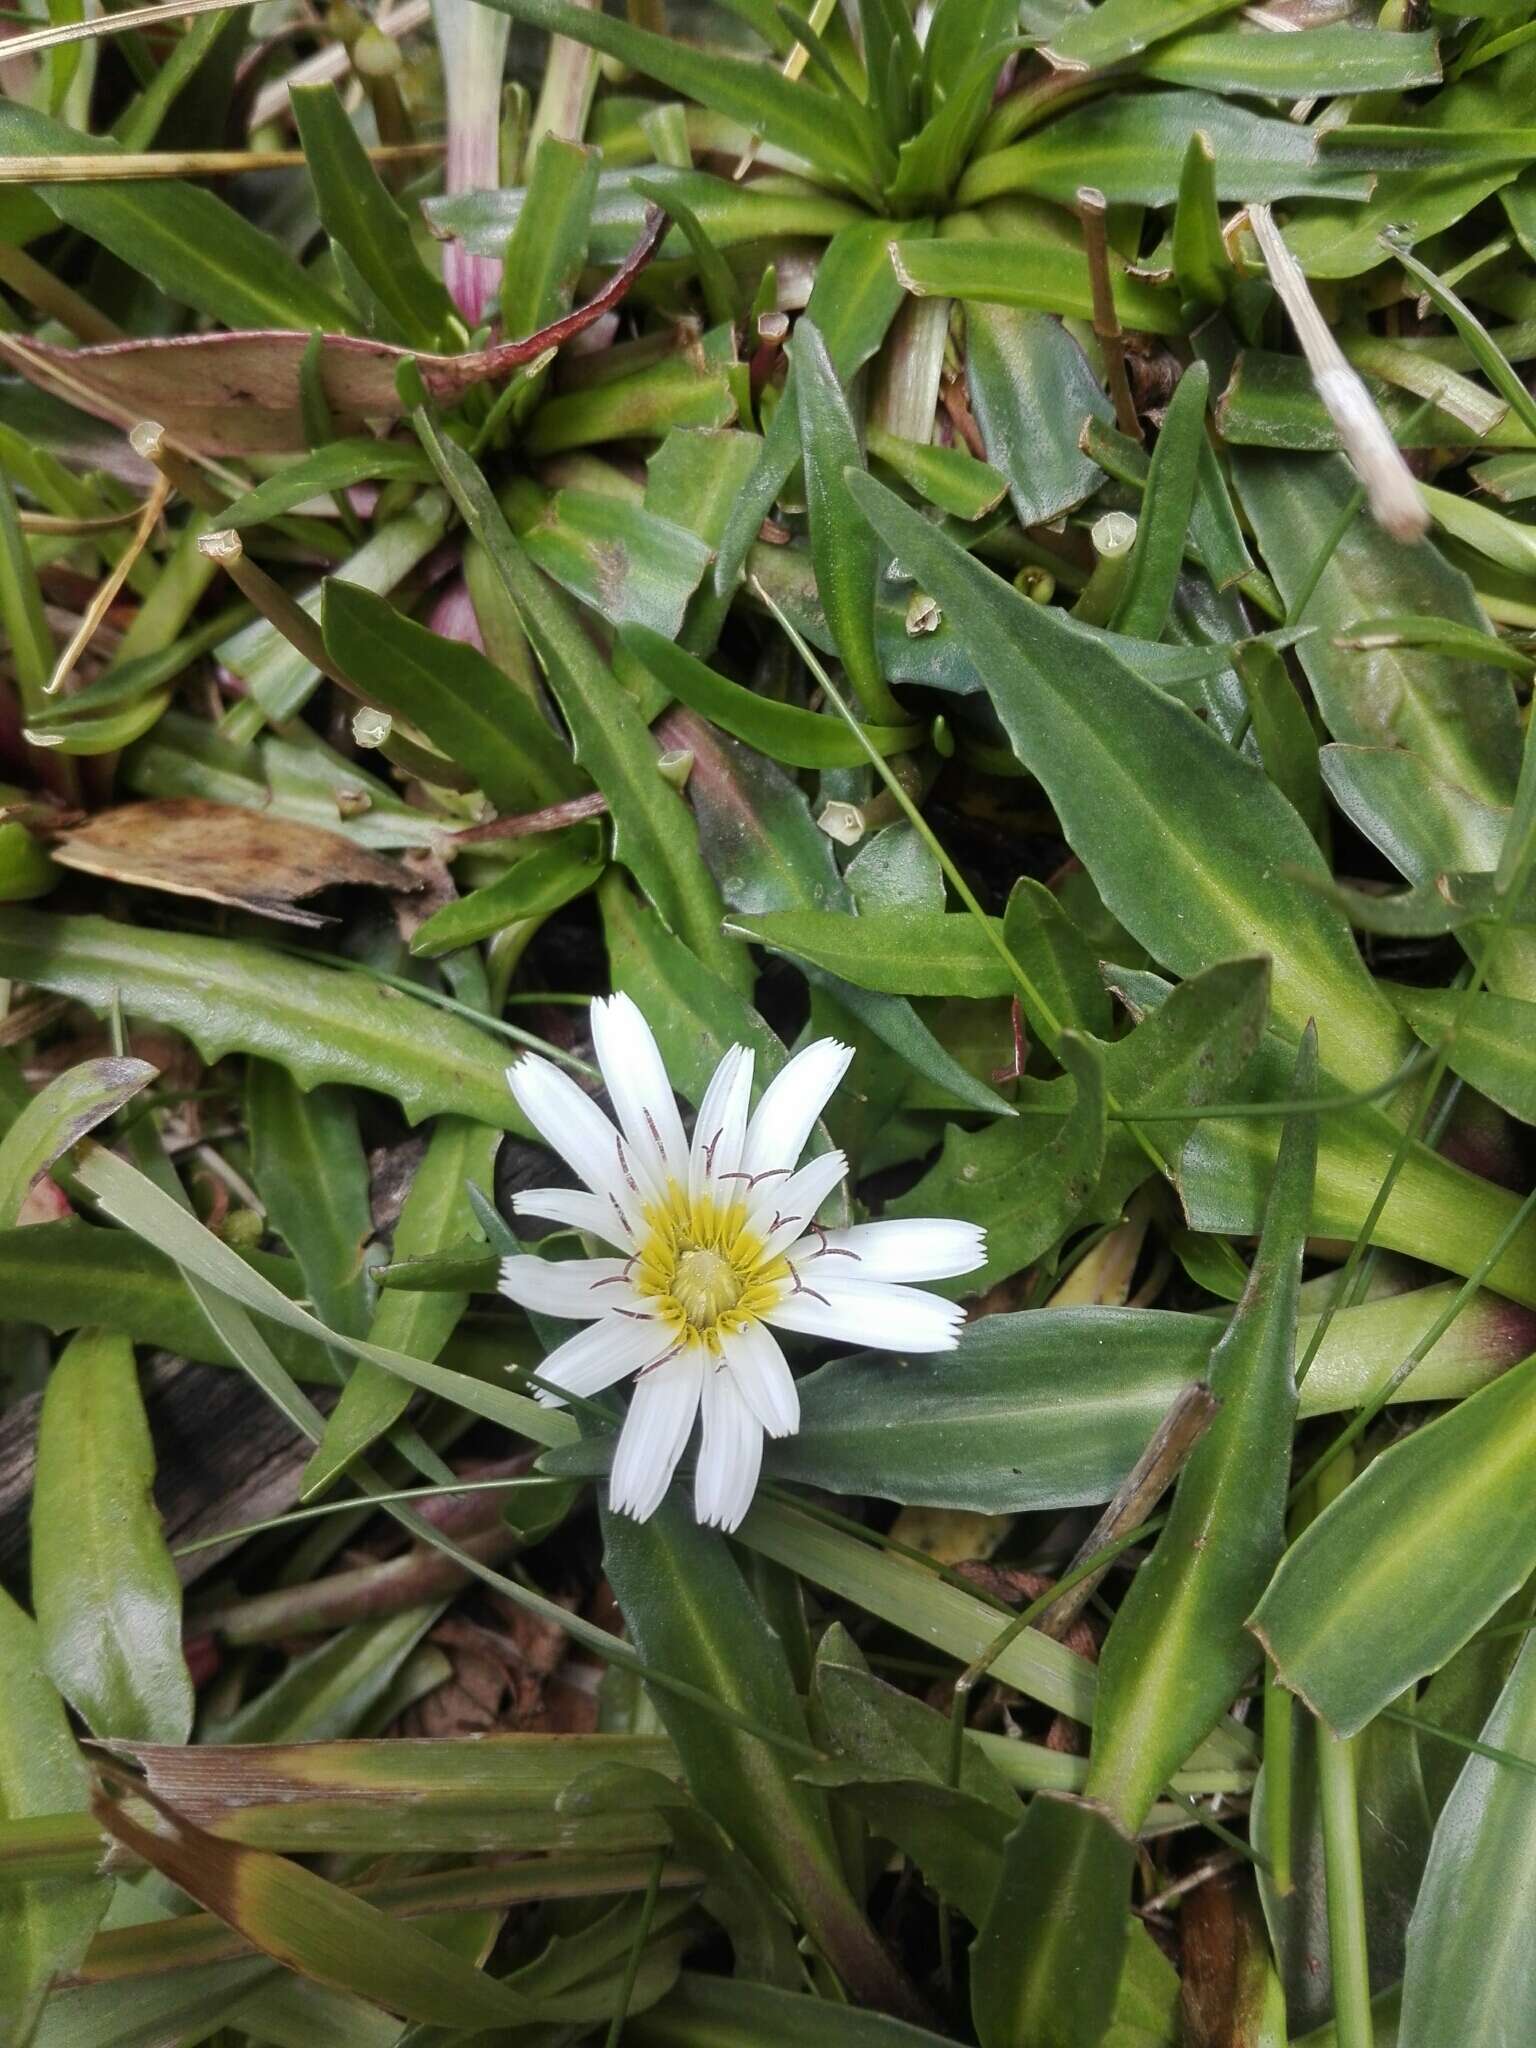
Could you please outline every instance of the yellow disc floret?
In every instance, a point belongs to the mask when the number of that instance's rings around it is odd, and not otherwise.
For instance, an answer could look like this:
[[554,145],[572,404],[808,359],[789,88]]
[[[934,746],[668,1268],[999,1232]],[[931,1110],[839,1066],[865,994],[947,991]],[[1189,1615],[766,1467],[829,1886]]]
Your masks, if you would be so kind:
[[671,1331],[676,1346],[702,1345],[718,1353],[722,1335],[739,1332],[771,1308],[793,1276],[785,1258],[769,1253],[763,1239],[747,1228],[747,1207],[739,1200],[724,1202],[707,1192],[695,1197],[674,1181],[663,1203],[649,1205],[644,1212],[644,1236],[633,1266],[633,1284]]

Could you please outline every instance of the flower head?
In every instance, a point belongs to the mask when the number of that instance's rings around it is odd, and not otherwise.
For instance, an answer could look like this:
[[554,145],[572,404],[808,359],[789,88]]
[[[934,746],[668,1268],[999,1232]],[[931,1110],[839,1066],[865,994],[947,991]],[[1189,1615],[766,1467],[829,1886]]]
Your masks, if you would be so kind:
[[733,1530],[747,1512],[757,1483],[764,1435],[792,1435],[799,1425],[798,1391],[773,1329],[911,1353],[953,1348],[964,1314],[953,1303],[906,1283],[960,1275],[983,1264],[983,1233],[968,1222],[902,1219],[827,1230],[815,1213],[848,1171],[843,1153],[829,1150],[799,1167],[800,1154],[852,1054],[833,1040],[817,1041],[789,1061],[750,1110],[754,1054],[736,1045],[720,1060],[688,1140],[654,1038],[635,1004],[622,995],[591,1005],[594,1042],[617,1125],[556,1066],[529,1054],[507,1071],[513,1094],[530,1123],[586,1184],[582,1189],[538,1188],[515,1197],[517,1211],[574,1227],[613,1246],[614,1256],[556,1262],[521,1254],[502,1262],[502,1291],[525,1308],[590,1324],[544,1360],[541,1380],[583,1398],[630,1378],[636,1382],[610,1476],[612,1507],[642,1521],[658,1506],[702,1411],[694,1501],[699,1522]]

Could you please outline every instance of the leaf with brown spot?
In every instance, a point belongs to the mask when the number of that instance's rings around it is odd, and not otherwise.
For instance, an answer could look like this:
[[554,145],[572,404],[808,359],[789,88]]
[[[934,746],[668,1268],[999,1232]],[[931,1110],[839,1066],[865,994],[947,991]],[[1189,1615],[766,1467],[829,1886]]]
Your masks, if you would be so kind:
[[[310,333],[273,329],[121,341],[76,350],[12,334],[0,335],[0,355],[32,383],[125,428],[144,418],[155,418],[186,446],[212,455],[310,450],[301,399],[301,370],[311,342]],[[398,418],[404,410],[395,379],[400,366],[414,362],[432,399],[451,404],[476,384],[501,380],[570,340],[619,303],[654,254],[667,227],[666,215],[652,208],[641,236],[624,261],[591,300],[525,339],[453,356],[428,355],[365,338],[325,332],[320,338],[317,377],[339,431],[356,434],[364,421]]]
[[[201,1830],[125,1773],[110,1771],[119,1798],[99,1789],[93,1800],[94,1815],[111,1835],[275,1960],[313,1981],[418,2022],[456,2028],[501,2028],[538,2017],[538,2007],[488,1977],[427,1934],[282,1857],[220,1839]],[[137,1817],[128,1803],[152,1813],[153,1822]]]
[[321,915],[293,908],[297,901],[337,884],[371,885],[395,891],[419,890],[421,881],[393,863],[338,834],[276,815],[194,798],[173,798],[128,804],[95,815],[56,838],[51,850],[59,864],[129,884],[200,898],[313,929],[327,922]]

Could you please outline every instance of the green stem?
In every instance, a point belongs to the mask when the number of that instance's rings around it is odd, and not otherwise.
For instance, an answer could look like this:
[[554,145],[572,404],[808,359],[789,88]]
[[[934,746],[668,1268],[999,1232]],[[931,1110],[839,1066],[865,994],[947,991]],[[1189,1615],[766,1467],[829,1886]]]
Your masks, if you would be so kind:
[[1354,1740],[1334,1737],[1320,1720],[1316,1724],[1317,1751],[1335,2023],[1338,2048],[1374,2048],[1363,1876],[1359,1833]]
[[1291,1854],[1293,1794],[1292,1736],[1294,1720],[1294,1696],[1276,1682],[1273,1664],[1266,1662],[1263,1717],[1265,1849],[1275,1890],[1282,1898],[1294,1890]]

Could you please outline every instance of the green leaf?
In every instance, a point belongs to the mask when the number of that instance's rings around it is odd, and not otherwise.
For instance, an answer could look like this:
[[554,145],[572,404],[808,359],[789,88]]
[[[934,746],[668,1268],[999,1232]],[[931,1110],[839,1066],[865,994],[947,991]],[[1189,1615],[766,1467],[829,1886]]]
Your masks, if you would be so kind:
[[815,1781],[836,1789],[839,1804],[851,1804],[918,1865],[928,1883],[977,1925],[983,1919],[1002,1868],[1002,1844],[1020,1809],[1014,1788],[973,1741],[963,1745],[958,1785],[950,1785],[950,1733],[948,1721],[931,1707],[872,1676],[848,1633],[835,1623],[818,1646],[812,1682],[813,1721],[840,1761],[815,1771]]
[[[822,240],[855,223],[870,224],[859,205],[800,180],[735,182],[730,178],[646,161],[641,168],[613,167],[599,173],[590,226],[588,261],[594,264],[617,263],[630,251],[643,228],[647,202],[636,187],[640,186],[687,207],[719,253],[745,244],[804,237]],[[469,253],[500,258],[529,209],[531,185],[429,198],[423,210],[434,229],[460,239]],[[662,240],[662,257],[686,262],[692,256],[686,236],[675,228]],[[650,156],[650,145],[637,125],[633,132],[638,154]],[[740,146],[742,131],[720,144]]]
[[[906,1561],[759,1495],[740,1532],[739,1541],[808,1581],[852,1602],[965,1665],[992,1647],[1005,1626],[996,1608]],[[1095,1680],[1092,1667],[1075,1653],[1031,1628],[1000,1651],[992,1665],[994,1676],[1075,1719],[1091,1720]]]
[[1233,11],[1239,0],[1104,0],[1089,14],[1069,18],[1066,26],[1051,33],[1045,55],[1066,70],[1105,69],[1140,54],[1151,45],[1185,31],[1214,16]]
[[1210,379],[1203,363],[1196,362],[1183,372],[1167,410],[1149,466],[1134,545],[1110,623],[1110,630],[1145,639],[1161,638],[1180,574],[1186,534],[1192,517],[1201,454],[1205,447],[1205,409]]
[[607,493],[565,489],[556,493],[519,536],[537,567],[612,625],[634,623],[648,626],[676,639],[689,601],[711,563],[711,549],[686,527],[664,519],[648,508]]
[[1372,1086],[1401,1063],[1406,1044],[1360,961],[1343,920],[1281,869],[1328,872],[1306,826],[1258,769],[1229,750],[1214,732],[1102,651],[1068,635],[1052,611],[1017,594],[870,479],[855,480],[854,493],[887,542],[946,608],[970,651],[1019,758],[1041,780],[1056,807],[1066,837],[1093,876],[1110,911],[1163,963],[1188,976],[1224,957],[1265,952],[1272,957],[1276,1022],[1295,1036],[1316,1016],[1325,1068],[1349,1085]]
[[[234,327],[346,331],[351,323],[341,304],[301,269],[281,245],[207,190],[176,180],[91,180],[39,184],[35,189],[65,225],[95,240],[172,299]],[[108,138],[88,136],[12,99],[0,104],[0,155],[115,154],[120,146]]]
[[848,496],[847,472],[862,470],[862,456],[852,413],[823,337],[808,317],[801,318],[794,340],[795,382],[805,478],[812,559],[823,610],[853,689],[867,716],[895,722],[901,713],[885,684],[875,640],[875,600],[879,570],[878,548],[872,529],[859,518]]
[[[830,842],[813,824],[803,793],[774,763],[716,735],[689,714],[675,714],[667,723],[668,734],[696,756],[688,790],[699,825],[701,847],[732,908],[752,915],[839,904],[852,908],[853,896],[833,864]],[[825,984],[838,1001],[919,1073],[972,1107],[994,1114],[1011,1114],[1010,1106],[945,1050],[907,1001],[829,978]],[[808,977],[814,980],[824,970],[808,967]]]
[[14,1226],[32,1183],[81,1139],[159,1076],[153,1065],[137,1059],[107,1056],[81,1062],[60,1074],[27,1102],[0,1141],[0,1230]]
[[1214,150],[1217,193],[1219,199],[1267,203],[1306,194],[1362,201],[1370,192],[1370,179],[1319,161],[1314,138],[1296,124],[1259,114],[1237,102],[1200,91],[1155,91],[1101,96],[1064,114],[1009,147],[974,159],[957,187],[956,202],[964,208],[1009,193],[1028,193],[1070,207],[1089,167],[1094,184],[1111,203],[1168,206],[1176,201],[1191,131],[1204,132]]
[[[677,1747],[692,1794],[752,1860],[764,1879],[784,1899],[857,1999],[881,2007],[915,2008],[917,1999],[883,1949],[843,1877],[824,1795],[798,1781],[794,1756],[697,1709],[673,1693],[657,1691],[654,1705]],[[604,1565],[636,1646],[648,1664],[681,1678],[809,1748],[808,1730],[782,1645],[765,1620],[722,1535],[697,1527],[689,1510],[673,1498],[643,1525],[603,1507]]]
[[1437,1048],[1447,1040],[1450,1069],[1522,1122],[1536,1124],[1536,1003],[1509,996],[1457,990],[1403,990],[1393,990],[1397,1006],[1419,1038]]
[[331,577],[324,585],[322,617],[328,652],[379,706],[406,719],[452,760],[472,774],[501,811],[515,813],[577,793],[583,783],[552,725],[524,691],[470,644],[444,638],[406,618],[385,599],[346,580]]
[[[0,1824],[13,1825],[44,1816],[83,1814],[88,1805],[88,1776],[70,1730],[65,1706],[45,1671],[38,1628],[0,1586]],[[74,1969],[82,1959],[111,1894],[112,1884],[96,1879],[47,1877],[0,1885],[0,2012],[17,2043],[28,2042],[54,1977]]]
[[754,131],[818,167],[826,176],[873,200],[875,136],[867,119],[850,118],[849,109],[804,83],[792,83],[756,58],[737,57],[717,50],[705,51],[562,0],[486,0],[514,19],[592,47]]
[[512,533],[483,477],[470,459],[422,415],[416,415],[417,431],[471,531],[481,541],[533,644],[573,737],[577,758],[607,798],[614,823],[614,854],[627,866],[673,930],[728,982],[740,976],[740,957],[719,930],[720,901],[700,854],[685,804],[657,769],[655,744],[629,699],[614,689],[609,672],[563,598],[543,580]]
[[334,1086],[301,1091],[285,1067],[255,1058],[246,1067],[245,1110],[253,1179],[272,1227],[288,1247],[302,1272],[305,1289],[322,1322],[360,1337],[367,1327],[372,1290],[363,1261],[364,1246],[372,1234],[369,1173],[353,1097]]
[[534,333],[569,310],[587,254],[593,204],[598,188],[598,153],[555,134],[546,134],[540,142],[530,170],[527,199],[507,244],[501,289],[502,326],[507,339],[518,340]]
[[[0,1231],[0,1279],[16,1316],[59,1333],[98,1323],[119,1332],[138,1344],[153,1345],[184,1357],[227,1366],[238,1362],[211,1329],[172,1261],[125,1232],[96,1228],[74,1218]],[[334,1382],[334,1373],[321,1346],[283,1332],[275,1333],[285,1366],[299,1378]],[[262,1262],[268,1277],[280,1275],[293,1295],[301,1291],[302,1281],[294,1263],[275,1259]]]
[[360,278],[373,305],[358,308],[366,315],[376,308],[383,318],[380,328],[385,338],[430,351],[439,347],[453,311],[441,281],[429,273],[416,249],[408,221],[375,170],[332,84],[295,87],[289,96],[325,230]]
[[[990,1912],[971,1950],[971,2011],[981,2048],[1011,2048],[1025,2040],[1042,2048],[1100,2048],[1113,2018],[1127,1941],[1129,1891],[1136,1858],[1135,1846],[1102,1810],[1060,1794],[1038,1793],[1006,1843],[1003,1872]],[[1034,1930],[1029,1941],[1018,1938],[1025,1928]]]
[[[248,739],[260,731],[263,720],[282,725],[303,707],[320,681],[319,669],[268,620],[261,616],[216,647],[215,657],[246,684],[251,701],[237,706],[224,728]],[[299,604],[312,618],[320,619],[326,584],[340,580],[368,592],[387,592],[396,586],[442,541],[449,506],[440,491],[420,492],[404,512],[377,523],[363,543],[333,576],[304,594]]]
[[193,1689],[181,1643],[181,1591],[152,1494],[155,1463],[131,1346],[125,1337],[100,1328],[80,1332],[65,1349],[48,1379],[39,1425],[31,1520],[33,1600],[43,1663],[60,1689],[97,1737],[185,1743],[193,1719]]
[[1009,896],[1003,919],[1003,939],[1036,988],[1047,998],[1054,1014],[1071,1029],[1108,1037],[1112,1013],[1094,948],[1065,912],[1054,894],[1042,884],[1026,877],[1016,882]]
[[[480,1235],[467,1189],[489,1185],[500,1132],[460,1116],[445,1116],[435,1126],[425,1155],[412,1182],[392,1238],[391,1259],[396,1263],[429,1258],[446,1247]],[[302,1489],[305,1499],[324,1491],[374,1440],[397,1421],[413,1398],[409,1384],[373,1362],[357,1362],[306,1470]],[[468,1305],[468,1293],[447,1287],[424,1293],[384,1292],[367,1331],[368,1341],[382,1348],[433,1363],[440,1355]]]
[[996,508],[1008,489],[1007,480],[988,463],[980,462],[965,449],[909,440],[871,423],[865,432],[870,453],[891,468],[920,496],[955,517],[975,522]]
[[218,515],[221,526],[237,529],[265,524],[316,497],[341,492],[358,483],[374,480],[429,483],[434,473],[418,447],[404,442],[345,438],[333,441],[285,467],[231,502]]
[[1238,27],[1180,36],[1154,47],[1139,68],[1142,74],[1166,84],[1269,97],[1292,98],[1398,90],[1439,83],[1438,39],[1433,31],[1413,32],[1342,22],[1332,26],[1310,27],[1300,34],[1257,35]]
[[1536,1480],[1536,1359],[1530,1359],[1378,1456],[1291,1546],[1249,1623],[1273,1661],[1282,1680],[1341,1736],[1355,1733],[1425,1674],[1438,1669],[1536,1569],[1536,1533],[1523,1507]]
[[[1100,1659],[1100,1700],[1085,1796],[1102,1801],[1119,1826],[1134,1836],[1166,1781],[1225,1712],[1258,1659],[1244,1622],[1284,1548],[1286,1500],[1297,1402],[1294,1361],[1302,1255],[1311,1211],[1317,1140],[1316,1114],[1296,1112],[1286,1121],[1259,1245],[1242,1300],[1210,1358],[1207,1378],[1218,1409],[1179,1478],[1166,1526],[1116,1614]],[[1304,1037],[1291,1092],[1299,1100],[1316,1092],[1316,1042]]]
[[[1020,208],[999,225],[996,239],[959,232],[962,225],[971,226],[972,216],[951,216],[951,233],[939,240],[919,241],[904,238],[889,243],[891,263],[902,287],[921,297],[949,297],[1090,319],[1094,310],[1089,264],[1075,235],[1068,237],[1069,218],[1048,207],[1036,213]],[[1174,290],[1131,274],[1120,258],[1110,255],[1114,304],[1126,326],[1151,333],[1172,334],[1181,331],[1182,320]],[[1083,159],[1073,158],[1080,172]]]
[[853,918],[841,912],[805,910],[729,919],[726,929],[735,935],[807,961],[859,986],[890,994],[985,998],[1012,993],[1014,981],[978,922],[967,913],[878,912]]
[[650,2012],[625,2023],[633,2048],[783,2048],[784,2042],[813,2038],[827,2048],[942,2048],[947,2038],[874,2011],[864,2011],[835,2000],[799,1995],[757,1983],[684,1971],[674,1992]]
[[[823,337],[838,381],[846,386],[880,346],[902,301],[902,286],[892,265],[889,222],[861,219],[839,228],[823,252],[803,315]],[[717,594],[731,593],[763,521],[800,459],[801,438],[793,359],[789,376],[754,470],[720,539],[714,576]]]
[[209,1063],[234,1050],[255,1054],[285,1066],[303,1088],[333,1082],[392,1094],[412,1121],[444,1111],[458,1111],[505,1130],[528,1133],[504,1082],[504,1059],[495,1041],[458,1017],[392,990],[363,973],[349,973],[281,956],[256,943],[134,929],[102,917],[61,917],[11,909],[0,927],[0,974],[72,997],[106,1017],[119,1000],[126,1014],[167,1026],[186,1035]]
[[476,943],[521,920],[546,917],[596,884],[605,864],[601,826],[591,822],[556,835],[515,863],[503,877],[443,906],[423,922],[409,942],[412,954],[430,959]]
[[[1525,1904],[1536,1867],[1536,1782],[1486,1754],[1467,1756],[1454,1791],[1440,1816],[1409,1929],[1398,2048],[1435,2048],[1446,2039],[1497,2039],[1499,2031],[1523,2033],[1536,2024],[1536,1976],[1525,1932]],[[1485,1744],[1527,1759],[1536,1758],[1536,1642],[1528,1638],[1480,1738]]]
[[1026,46],[1022,40],[1004,41],[978,38],[962,71],[951,79],[936,110],[918,131],[899,143],[897,175],[887,184],[886,201],[893,211],[903,212],[943,202],[960,175],[992,107],[998,75],[1009,53]]
[[[940,1160],[913,1188],[886,1206],[891,1217],[941,1215],[977,1222],[986,1230],[986,1265],[960,1280],[935,1283],[935,1292],[971,1295],[1022,1269],[1051,1248],[1077,1220],[1093,1191],[1103,1165],[1105,1144],[1105,1088],[1101,1050],[1090,1040],[1065,1031],[1058,1042],[1060,1055],[1077,1086],[1070,1112],[1053,1127],[1027,1117],[997,1121],[978,1133],[948,1126]],[[902,922],[922,923],[908,912]]]
[[1218,208],[1214,152],[1209,137],[1198,130],[1190,136],[1184,160],[1172,235],[1172,253],[1175,275],[1186,304],[1212,309],[1224,304],[1233,279],[1233,267],[1224,242]]
[[978,302],[966,305],[966,376],[970,400],[990,459],[1006,475],[1011,501],[1022,526],[1044,525],[1082,503],[1100,483],[1102,471],[1080,446],[1082,431],[1091,419],[1111,420],[1113,412],[1076,339],[1050,314]]
[[[790,766],[812,768],[864,766],[869,758],[859,739],[839,718],[807,711],[760,695],[719,675],[670,639],[646,626],[628,625],[620,628],[619,641],[647,668],[667,692],[739,740]],[[914,746],[922,731],[919,726],[904,724],[865,726],[865,734],[881,753],[894,754]]]
[[766,1084],[787,1060],[784,1044],[738,991],[704,966],[652,911],[641,906],[621,876],[611,869],[599,885],[598,896],[614,989],[631,995],[653,1025],[669,1077],[695,1108],[701,1104],[710,1079],[729,1046],[742,1043],[754,1049],[757,1078]]

